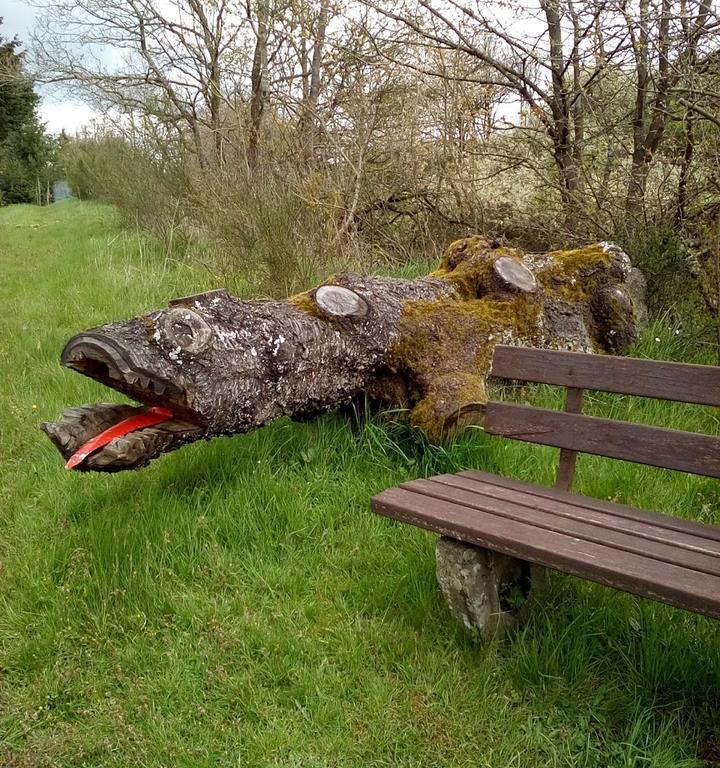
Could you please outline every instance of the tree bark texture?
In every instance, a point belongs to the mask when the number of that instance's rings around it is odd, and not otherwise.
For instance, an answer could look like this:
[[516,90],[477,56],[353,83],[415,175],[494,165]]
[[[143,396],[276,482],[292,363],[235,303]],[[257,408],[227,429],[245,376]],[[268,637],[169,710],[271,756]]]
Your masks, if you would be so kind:
[[[171,421],[117,438],[85,460],[80,469],[112,471],[141,467],[162,453],[198,439],[251,431],[285,416],[306,419],[365,395],[382,405],[409,409],[411,422],[433,442],[442,442],[468,422],[481,420],[493,350],[500,343],[584,351],[625,352],[636,337],[644,309],[640,280],[627,255],[610,243],[600,243],[580,249],[528,255],[476,235],[455,242],[447,250],[438,271],[420,279],[366,277],[353,273],[339,273],[315,289],[279,302],[242,301],[221,290],[172,301],[167,308],[125,321],[93,328],[70,339],[60,362],[148,406],[162,406],[175,414]],[[128,415],[130,406],[97,405],[68,409],[60,421],[42,426],[64,456],[69,458],[83,443]]]

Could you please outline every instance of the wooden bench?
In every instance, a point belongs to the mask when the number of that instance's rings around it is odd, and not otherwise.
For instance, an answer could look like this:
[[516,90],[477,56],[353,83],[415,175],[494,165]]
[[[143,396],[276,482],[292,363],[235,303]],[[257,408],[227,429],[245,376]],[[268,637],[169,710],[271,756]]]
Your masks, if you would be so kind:
[[[483,593],[473,598],[470,581],[500,571],[528,576],[525,568],[506,569],[505,560],[544,566],[711,617],[720,618],[720,527],[591,498],[570,492],[577,451],[712,477],[720,477],[720,438],[582,415],[583,393],[585,389],[715,406],[720,405],[720,368],[637,359],[500,346],[495,349],[492,372],[495,377],[566,386],[566,411],[557,411],[492,400],[487,406],[485,431],[494,435],[561,448],[555,488],[549,488],[474,470],[412,481],[378,494],[371,503],[376,513],[430,530],[477,550],[485,560],[473,563],[463,553],[454,566],[458,572],[445,581],[444,591],[452,604],[452,588],[458,602],[487,601],[491,614],[509,610],[501,597]],[[497,592],[508,588],[499,576],[490,587]],[[477,609],[471,620],[462,615],[465,623],[478,623]]]

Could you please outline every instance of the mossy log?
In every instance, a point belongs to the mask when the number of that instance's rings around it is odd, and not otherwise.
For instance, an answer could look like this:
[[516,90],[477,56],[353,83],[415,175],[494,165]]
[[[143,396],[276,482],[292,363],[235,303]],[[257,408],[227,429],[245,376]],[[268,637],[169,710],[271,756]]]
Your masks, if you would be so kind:
[[[411,422],[434,442],[443,441],[468,422],[478,423],[487,399],[486,382],[493,350],[496,344],[513,344],[584,351],[625,352],[636,337],[643,310],[642,283],[624,252],[612,244],[600,243],[579,249],[527,255],[476,235],[451,244],[436,273],[414,280],[341,273],[313,290],[282,301],[243,301],[220,290],[172,301],[167,308],[125,321],[93,328],[70,339],[62,354],[60,362],[148,406],[161,406],[175,414],[170,420],[114,439],[83,462],[79,469],[111,471],[141,467],[157,456],[195,440],[252,431],[285,415],[302,420],[342,405],[363,394],[385,406],[408,408]],[[104,404],[67,409],[60,421],[42,425],[66,459],[90,439],[129,414],[131,407]]]

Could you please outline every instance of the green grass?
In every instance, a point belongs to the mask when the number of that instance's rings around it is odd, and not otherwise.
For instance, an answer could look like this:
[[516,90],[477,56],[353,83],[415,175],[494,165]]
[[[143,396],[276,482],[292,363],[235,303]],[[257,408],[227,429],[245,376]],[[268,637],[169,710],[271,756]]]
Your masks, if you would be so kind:
[[[208,274],[169,259],[135,235],[120,232],[110,208],[72,201],[47,208],[17,207],[0,210],[0,766],[280,766],[311,768],[357,766],[552,766],[676,768],[720,759],[720,630],[702,618],[556,574],[523,631],[502,644],[481,645],[456,628],[434,585],[433,536],[369,514],[371,494],[409,477],[474,466],[523,478],[550,481],[555,452],[472,434],[446,451],[421,446],[402,424],[362,418],[359,428],[333,415],[302,425],[283,421],[250,435],[190,446],[139,472],[111,476],[70,474],[36,424],[71,405],[108,399],[109,391],[57,365],[66,338],[83,328],[162,305],[172,296],[214,287]],[[579,491],[719,523],[717,482],[585,457],[579,461]],[[701,408],[596,397],[595,411],[717,434],[717,416]],[[678,357],[684,354],[684,337],[659,324],[648,333],[637,354]],[[537,396],[555,402],[559,394],[547,390]]]

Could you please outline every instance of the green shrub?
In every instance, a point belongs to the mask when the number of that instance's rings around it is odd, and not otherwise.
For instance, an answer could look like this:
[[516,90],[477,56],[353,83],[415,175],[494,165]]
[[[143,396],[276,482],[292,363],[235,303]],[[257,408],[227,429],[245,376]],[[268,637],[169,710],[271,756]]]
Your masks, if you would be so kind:
[[160,236],[166,245],[171,243],[176,233],[176,227],[180,214],[178,203],[186,183],[182,163],[171,155],[152,154],[147,149],[135,146],[123,138],[111,134],[100,133],[67,142],[62,150],[61,161],[73,194],[81,199],[92,199],[115,204],[125,225],[151,231]]
[[685,303],[690,294],[695,293],[697,289],[677,235],[671,227],[649,227],[630,237],[624,244],[625,249],[631,256],[634,265],[641,269],[647,280],[647,300],[650,313],[656,315]]

